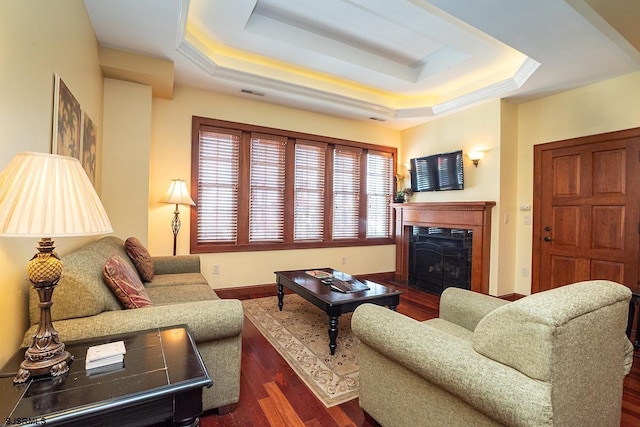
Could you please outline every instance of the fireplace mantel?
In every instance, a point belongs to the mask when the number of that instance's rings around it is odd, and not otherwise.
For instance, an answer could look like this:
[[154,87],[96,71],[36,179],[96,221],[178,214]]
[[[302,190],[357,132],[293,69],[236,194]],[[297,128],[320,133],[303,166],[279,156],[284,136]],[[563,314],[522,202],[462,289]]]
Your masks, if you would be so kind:
[[490,242],[491,238],[491,210],[496,203],[489,201],[481,201],[479,202],[431,202],[409,203],[392,203],[396,216],[396,229],[395,233],[396,253],[396,263],[395,280],[405,284],[408,280],[409,241],[411,233],[411,226],[471,229],[473,233],[472,250],[471,290],[485,294],[489,293]]

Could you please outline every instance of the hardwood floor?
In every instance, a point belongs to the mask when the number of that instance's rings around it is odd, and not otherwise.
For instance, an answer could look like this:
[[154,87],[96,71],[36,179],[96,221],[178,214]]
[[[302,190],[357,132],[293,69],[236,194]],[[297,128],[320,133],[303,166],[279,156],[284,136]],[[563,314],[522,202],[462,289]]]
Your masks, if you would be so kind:
[[[235,411],[227,415],[205,414],[201,420],[201,427],[238,426],[310,426],[337,427],[356,426],[368,427],[373,425],[365,417],[356,399],[331,408],[325,408],[251,322],[245,319],[243,330],[243,339],[240,400]],[[418,320],[426,320],[438,316],[439,297],[410,288],[400,287],[403,292],[398,312]],[[631,373],[625,377],[621,427],[631,427],[640,425],[640,357],[635,357]],[[265,292],[265,288],[245,289],[241,296],[237,290],[221,290],[216,293],[222,298],[233,298],[246,299],[275,295],[275,286]],[[370,278],[383,283],[379,276]]]

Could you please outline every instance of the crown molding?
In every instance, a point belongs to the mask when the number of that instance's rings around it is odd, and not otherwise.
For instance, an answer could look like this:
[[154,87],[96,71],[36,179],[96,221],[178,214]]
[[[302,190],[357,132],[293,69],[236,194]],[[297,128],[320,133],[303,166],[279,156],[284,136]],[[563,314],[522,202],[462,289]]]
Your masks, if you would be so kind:
[[527,57],[512,78],[509,78],[496,83],[436,105],[432,107],[434,116],[442,114],[466,107],[479,102],[498,98],[520,87],[533,73],[541,64],[536,61]]
[[183,39],[176,49],[180,53],[204,70],[208,75],[214,76],[218,68],[217,64],[213,61],[206,55],[200,50],[191,43],[185,39]]
[[176,50],[200,67],[212,78],[231,82],[244,86],[255,88],[265,92],[268,97],[270,92],[280,94],[285,98],[301,100],[310,105],[320,102],[334,106],[339,110],[345,110],[362,114],[364,118],[373,118],[385,120],[396,119],[409,119],[430,118],[464,108],[476,103],[501,97],[512,91],[521,87],[541,64],[528,56],[512,77],[437,104],[411,108],[400,108],[327,91],[226,67],[220,66],[199,48],[200,41],[187,30],[189,0],[180,0],[181,4],[176,44]]

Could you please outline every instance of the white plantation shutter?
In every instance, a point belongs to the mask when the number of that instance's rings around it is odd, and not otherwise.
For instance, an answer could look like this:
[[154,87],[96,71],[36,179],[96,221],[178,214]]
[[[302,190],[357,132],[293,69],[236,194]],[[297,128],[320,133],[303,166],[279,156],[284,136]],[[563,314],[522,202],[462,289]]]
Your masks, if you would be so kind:
[[362,150],[356,148],[341,146],[336,146],[334,153],[333,198],[333,239],[337,240],[344,239],[356,239],[359,235],[359,212],[360,190],[360,162]]
[[249,242],[281,242],[284,238],[284,200],[285,178],[285,158],[286,138],[266,135],[252,134],[251,139],[251,156],[249,228]]
[[236,242],[237,236],[238,188],[239,145],[240,133],[223,130],[199,130],[199,160],[197,217],[198,216],[197,237],[198,243]]
[[391,237],[391,208],[390,203],[393,191],[393,156],[389,153],[369,151],[367,157],[367,238],[386,238]]
[[325,178],[325,160],[327,144],[300,142],[295,144],[295,182],[294,205],[294,241],[323,241],[324,232]]

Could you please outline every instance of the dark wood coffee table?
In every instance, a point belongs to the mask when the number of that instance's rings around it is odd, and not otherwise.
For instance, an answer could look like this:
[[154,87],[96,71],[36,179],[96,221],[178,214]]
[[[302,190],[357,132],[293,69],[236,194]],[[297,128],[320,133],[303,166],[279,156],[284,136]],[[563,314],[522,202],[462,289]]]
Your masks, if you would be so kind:
[[388,287],[369,280],[356,279],[370,289],[351,293],[343,293],[331,290],[331,286],[305,272],[313,270],[321,270],[330,273],[338,278],[351,277],[331,268],[316,268],[307,270],[275,271],[277,283],[278,306],[281,311],[283,307],[284,286],[327,313],[329,320],[329,327],[328,331],[330,354],[335,354],[338,331],[338,319],[341,314],[352,312],[361,304],[370,303],[388,307],[394,311],[399,304],[401,292],[392,287]]
[[[42,377],[31,378],[23,384],[14,384],[11,373],[15,374],[24,355],[24,349],[17,352],[2,369],[3,376],[0,380],[0,415],[3,425],[64,425],[142,426],[169,421],[179,425],[197,425],[202,409],[202,388],[211,386],[212,382],[193,342],[185,327],[180,326],[111,336],[65,344],[67,349],[75,358],[69,372],[59,377]],[[121,340],[125,342],[126,352],[123,366],[96,375],[85,370],[85,358],[88,347]]]

